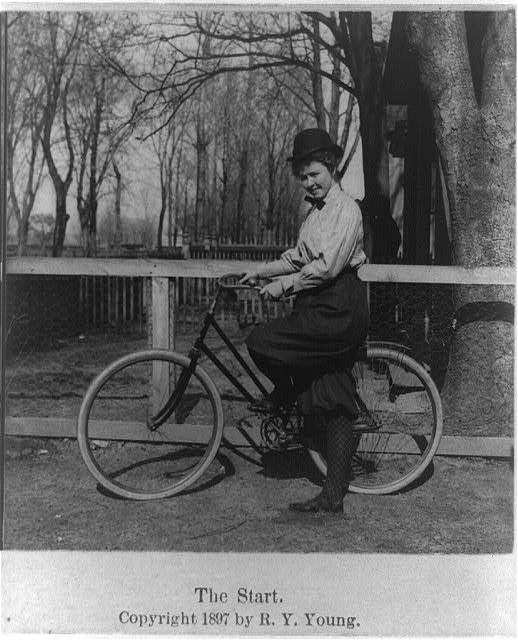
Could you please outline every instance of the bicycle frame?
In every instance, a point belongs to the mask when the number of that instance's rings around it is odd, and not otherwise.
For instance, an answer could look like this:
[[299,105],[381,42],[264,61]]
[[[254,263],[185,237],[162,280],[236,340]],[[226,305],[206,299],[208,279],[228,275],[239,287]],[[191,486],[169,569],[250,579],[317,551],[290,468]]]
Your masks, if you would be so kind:
[[[78,418],[78,439],[81,453],[89,470],[105,489],[125,498],[146,499],[169,497],[182,491],[199,479],[212,463],[220,445],[225,424],[221,394],[212,378],[198,362],[204,354],[246,401],[254,401],[254,397],[206,343],[207,332],[212,328],[261,394],[268,393],[251,366],[238,351],[215,317],[216,306],[225,290],[249,288],[244,285],[235,285],[220,279],[216,293],[187,356],[164,350],[148,349],[119,358],[100,373],[90,385],[82,402]],[[401,350],[373,342],[360,347],[357,354],[358,370],[355,374],[359,419],[351,424],[358,437],[355,447],[356,477],[351,482],[351,491],[370,494],[387,494],[401,490],[417,480],[430,463],[438,447],[442,431],[442,413],[441,400],[435,384],[425,368]],[[260,419],[261,447],[265,450],[284,451],[291,447],[305,446],[318,469],[325,475],[328,467],[321,450],[300,438],[304,426],[303,417],[295,406],[292,410],[279,413],[250,408]],[[197,387],[202,388],[204,406],[193,417],[196,425],[203,418],[203,430],[198,430],[193,442],[201,445],[202,454],[197,464],[179,470],[180,476],[168,470],[152,477],[148,486],[145,472],[149,463],[167,461],[174,466],[176,446],[183,446],[184,437],[175,438],[175,419],[160,437],[145,432],[154,431],[172,417],[185,424],[192,398],[198,397]],[[121,403],[121,418],[130,412],[134,430],[121,438],[132,445],[120,448],[120,434],[114,434],[115,447],[97,447],[97,423],[111,420],[117,408],[117,402]],[[150,369],[150,388],[141,396],[142,363]],[[416,397],[396,407],[397,396],[416,392]],[[171,455],[157,456],[156,444],[171,448]],[[127,385],[128,393],[120,395],[120,384]],[[136,473],[142,456],[143,476]],[[188,386],[192,378],[196,379],[192,395]],[[156,404],[160,396],[166,398],[158,409]],[[225,400],[241,400],[231,394]],[[209,411],[209,423],[205,424],[205,414]],[[130,398],[136,404],[126,406]],[[150,408],[156,413],[149,419]],[[129,463],[121,462],[125,454]],[[187,393],[186,405],[181,401]],[[119,481],[120,474],[128,478]],[[113,440],[108,432],[105,439]],[[236,280],[238,274],[229,274]]]
[[152,430],[156,430],[170,417],[177,407],[188,384],[190,379],[194,372],[201,354],[206,355],[229,381],[242,395],[245,400],[252,402],[255,398],[239,381],[233,373],[225,365],[204,341],[210,328],[213,328],[248,375],[259,391],[265,396],[268,392],[250,366],[237,350],[215,318],[215,311],[222,292],[226,289],[249,289],[249,286],[223,285],[220,281],[226,277],[224,275],[218,282],[216,295],[210,307],[206,313],[199,333],[189,351],[190,366],[183,371],[172,394],[162,408],[150,419],[148,427]]

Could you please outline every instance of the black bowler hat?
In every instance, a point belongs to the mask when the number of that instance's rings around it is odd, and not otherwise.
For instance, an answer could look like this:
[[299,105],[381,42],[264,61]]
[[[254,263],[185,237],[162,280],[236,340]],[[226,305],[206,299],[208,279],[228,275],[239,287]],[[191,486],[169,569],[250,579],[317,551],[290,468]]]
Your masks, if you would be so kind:
[[317,128],[310,128],[300,132],[295,136],[293,148],[293,155],[287,159],[292,162],[305,159],[317,151],[332,151],[339,159],[343,154],[343,149],[338,145],[333,143],[327,131]]

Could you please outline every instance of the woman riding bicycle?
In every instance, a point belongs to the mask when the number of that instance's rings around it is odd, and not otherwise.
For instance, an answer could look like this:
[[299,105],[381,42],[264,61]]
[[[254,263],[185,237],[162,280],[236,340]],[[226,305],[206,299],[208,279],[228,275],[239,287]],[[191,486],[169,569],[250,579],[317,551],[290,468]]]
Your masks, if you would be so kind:
[[291,162],[293,174],[299,179],[307,194],[305,198],[310,204],[308,215],[300,229],[297,245],[283,254],[279,260],[261,265],[245,274],[240,282],[246,283],[263,278],[276,278],[261,289],[261,295],[268,299],[279,299],[284,296],[296,295],[291,315],[254,328],[247,341],[250,355],[256,365],[274,384],[274,389],[267,400],[257,401],[267,410],[289,407],[296,401],[304,418],[304,430],[307,437],[314,428],[325,428],[327,473],[323,489],[315,498],[302,502],[290,504],[290,509],[302,512],[341,511],[349,481],[351,461],[356,439],[352,424],[358,414],[355,383],[351,372],[357,349],[366,339],[369,316],[365,288],[357,276],[357,270],[365,261],[361,212],[355,201],[340,187],[337,175],[337,166],[343,154],[342,148],[332,142],[326,131],[312,128],[301,131],[295,138]]

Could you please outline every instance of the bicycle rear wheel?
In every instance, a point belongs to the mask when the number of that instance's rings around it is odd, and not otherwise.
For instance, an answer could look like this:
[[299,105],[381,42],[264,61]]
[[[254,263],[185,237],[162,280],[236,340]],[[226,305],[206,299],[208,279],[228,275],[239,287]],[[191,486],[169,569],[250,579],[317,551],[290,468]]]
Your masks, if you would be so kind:
[[121,497],[142,500],[166,498],[193,486],[203,476],[204,482],[219,472],[219,465],[213,462],[219,448],[223,431],[223,411],[220,395],[207,373],[197,365],[180,395],[179,401],[171,416],[167,416],[166,404],[177,386],[181,374],[189,367],[190,361],[187,357],[169,351],[149,350],[131,354],[112,363],[92,382],[84,397],[79,413],[77,433],[80,450],[88,469],[105,489]]
[[[369,345],[354,367],[357,390],[364,409],[371,419],[369,427],[358,431],[358,441],[352,461],[352,477],[349,488],[351,492],[370,494],[386,494],[400,491],[421,476],[429,465],[438,447],[442,432],[442,406],[438,391],[431,377],[421,365],[404,353],[395,349]],[[310,448],[309,453],[320,471],[325,475],[327,467],[322,452]]]

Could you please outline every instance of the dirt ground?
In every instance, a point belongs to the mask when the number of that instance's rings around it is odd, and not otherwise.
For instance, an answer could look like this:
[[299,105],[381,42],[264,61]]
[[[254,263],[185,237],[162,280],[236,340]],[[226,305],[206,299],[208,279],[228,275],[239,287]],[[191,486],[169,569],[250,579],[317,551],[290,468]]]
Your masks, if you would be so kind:
[[[467,553],[483,554],[512,552],[513,546],[513,469],[509,460],[461,459],[437,457],[425,482],[402,494],[387,496],[347,495],[344,514],[316,515],[293,515],[287,508],[288,502],[309,497],[319,490],[311,463],[303,452],[261,455],[252,449],[237,450],[223,445],[217,458],[221,469],[211,483],[170,499],[151,502],[136,502],[113,498],[100,490],[84,465],[75,440],[8,439],[5,448],[4,483],[4,548],[27,550],[104,550],[236,552]],[[83,336],[58,344],[53,351],[35,352],[11,357],[7,365],[8,393],[7,415],[75,416],[87,381],[105,364],[118,355],[146,345],[143,337],[116,334],[109,336]],[[178,337],[177,348],[185,351],[188,337]]]
[[57,444],[46,443],[46,447],[7,461],[5,468],[5,548],[29,550],[111,550],[293,552],[486,553],[512,552],[513,542],[512,472],[508,463],[500,461],[435,459],[433,475],[418,487],[403,494],[388,496],[348,495],[344,515],[295,515],[288,511],[287,502],[311,496],[319,489],[306,475],[310,463],[300,453],[284,459],[274,454],[268,460],[246,459],[223,447],[219,456],[221,471],[216,483],[195,492],[156,502],[138,502],[115,499],[100,492],[80,457],[75,440]]

